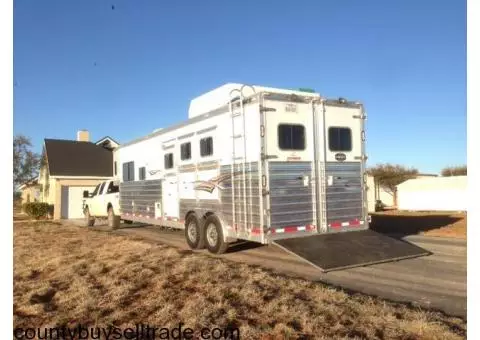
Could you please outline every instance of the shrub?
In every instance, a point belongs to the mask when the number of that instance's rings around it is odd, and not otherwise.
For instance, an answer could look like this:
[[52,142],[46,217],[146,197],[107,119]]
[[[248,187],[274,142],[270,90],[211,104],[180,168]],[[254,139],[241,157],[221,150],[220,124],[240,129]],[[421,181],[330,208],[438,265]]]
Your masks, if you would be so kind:
[[53,213],[53,206],[48,204],[49,203],[33,202],[29,202],[31,203],[26,203],[23,205],[23,209],[26,214],[36,219],[38,219],[42,217],[47,217],[51,210]]

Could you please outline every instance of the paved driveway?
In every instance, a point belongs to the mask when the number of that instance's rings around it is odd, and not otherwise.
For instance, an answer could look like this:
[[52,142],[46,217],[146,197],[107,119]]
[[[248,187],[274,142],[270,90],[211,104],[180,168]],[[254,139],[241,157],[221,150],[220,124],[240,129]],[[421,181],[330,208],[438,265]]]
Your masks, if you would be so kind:
[[[417,236],[409,236],[404,239],[432,252],[433,255],[422,257],[332,272],[324,273],[293,255],[287,253],[275,245],[263,246],[251,243],[245,243],[234,246],[225,254],[221,256],[231,260],[258,265],[272,270],[279,273],[315,281],[319,281],[346,289],[380,297],[395,301],[408,302],[425,307],[441,310],[448,314],[462,317],[466,317],[466,280],[467,272],[466,249],[466,241],[462,240],[433,237]],[[120,229],[113,231],[117,234],[139,236],[150,242],[159,242],[183,249],[188,249],[182,231],[168,230],[154,226],[123,225]]]

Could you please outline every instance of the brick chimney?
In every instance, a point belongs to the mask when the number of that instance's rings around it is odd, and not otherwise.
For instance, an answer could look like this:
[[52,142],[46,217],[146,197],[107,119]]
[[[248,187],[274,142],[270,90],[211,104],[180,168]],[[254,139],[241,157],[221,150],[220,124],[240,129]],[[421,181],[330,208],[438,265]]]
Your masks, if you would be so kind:
[[77,133],[77,141],[89,142],[90,141],[89,134],[88,130],[79,130]]

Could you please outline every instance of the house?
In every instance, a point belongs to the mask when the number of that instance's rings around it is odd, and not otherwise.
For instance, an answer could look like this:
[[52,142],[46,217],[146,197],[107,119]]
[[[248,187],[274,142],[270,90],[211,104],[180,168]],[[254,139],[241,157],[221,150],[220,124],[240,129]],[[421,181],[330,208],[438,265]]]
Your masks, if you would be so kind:
[[40,186],[37,178],[28,181],[19,186],[18,189],[21,193],[21,203],[23,204],[32,202],[36,202],[40,201]]
[[99,182],[113,177],[116,169],[113,160],[113,150],[120,145],[110,137],[105,137],[94,143],[89,141],[89,131],[82,130],[77,132],[77,140],[45,139],[42,157],[42,162],[38,179],[40,187],[40,201],[54,205],[54,219],[83,218],[82,203],[84,190],[92,191]]
[[467,207],[467,176],[453,176],[449,177],[421,177],[405,181],[397,186],[398,209],[402,210],[425,211],[466,211]]

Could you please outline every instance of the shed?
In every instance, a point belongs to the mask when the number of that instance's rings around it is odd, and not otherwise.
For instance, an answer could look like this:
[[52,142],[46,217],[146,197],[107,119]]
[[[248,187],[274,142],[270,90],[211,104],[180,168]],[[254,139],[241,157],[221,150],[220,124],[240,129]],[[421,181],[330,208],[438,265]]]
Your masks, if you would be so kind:
[[467,211],[467,176],[453,176],[451,177],[430,177],[410,179],[402,183],[397,186],[397,201],[399,210],[430,211]]

